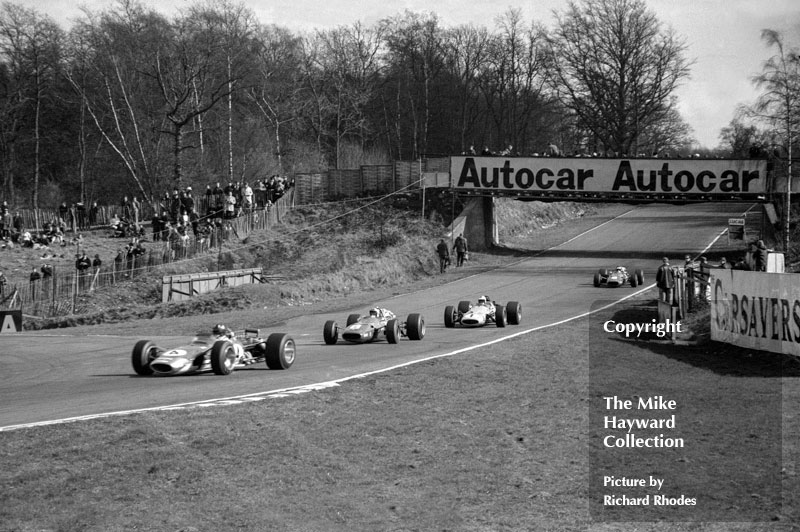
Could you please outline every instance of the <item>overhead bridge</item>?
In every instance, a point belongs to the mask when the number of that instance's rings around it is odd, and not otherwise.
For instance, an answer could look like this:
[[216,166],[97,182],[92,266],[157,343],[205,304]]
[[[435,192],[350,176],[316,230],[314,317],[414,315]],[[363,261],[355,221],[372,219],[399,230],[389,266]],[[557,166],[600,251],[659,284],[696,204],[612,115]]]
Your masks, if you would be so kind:
[[423,187],[448,188],[463,196],[475,196],[452,227],[453,238],[463,232],[477,250],[497,242],[498,233],[494,215],[493,197],[514,197],[520,200],[601,202],[674,203],[720,201],[731,202],[753,201],[765,202],[786,189],[784,184],[776,180],[770,162],[765,159],[718,159],[610,158],[579,157],[575,158],[542,157],[452,156],[445,162],[439,158],[434,165],[430,159],[423,174]]
[[579,157],[575,158],[541,157],[451,156],[446,163],[439,158],[434,166],[429,159],[426,168],[436,167],[436,171],[424,172],[424,187],[451,188],[459,194],[481,196],[511,196],[523,199],[550,201],[628,201],[651,202],[728,201],[764,201],[782,187],[774,178],[771,166],[767,159],[717,159],[611,158]]

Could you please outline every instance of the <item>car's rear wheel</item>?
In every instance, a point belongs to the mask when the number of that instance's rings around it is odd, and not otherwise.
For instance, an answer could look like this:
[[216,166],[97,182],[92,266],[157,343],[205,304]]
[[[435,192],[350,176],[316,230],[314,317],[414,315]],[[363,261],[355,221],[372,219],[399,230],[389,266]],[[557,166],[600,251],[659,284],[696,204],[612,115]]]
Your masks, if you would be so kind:
[[360,314],[354,314],[356,313],[348,315],[346,322],[346,326],[350,327],[349,326],[357,322],[361,318]]
[[639,285],[643,285],[644,283],[644,275],[643,270],[639,269],[635,269],[635,276]]
[[153,371],[150,366],[150,362],[157,356],[159,349],[148,340],[140,340],[135,345],[132,352],[132,364],[133,368],[138,375],[145,376],[152,375]]
[[512,301],[507,303],[506,307],[508,323],[512,325],[519,325],[521,321],[522,313],[522,307],[520,303],[515,301]]
[[598,274],[599,273],[601,277],[607,277],[609,274],[610,273],[608,269],[602,269],[602,268],[598,270]]
[[457,309],[460,314],[463,314],[469,311],[471,307],[471,305],[470,301],[459,301]]
[[505,327],[507,323],[507,313],[506,308],[502,305],[496,305],[495,310],[495,319],[497,327]]
[[386,336],[388,342],[394,344],[398,343],[400,335],[400,329],[399,324],[397,319],[392,319],[387,322],[386,327]]
[[599,272],[598,272],[594,274],[594,276],[593,283],[595,287],[600,287],[601,283],[601,276]]
[[295,360],[296,354],[296,346],[294,341],[288,334],[282,333],[273,333],[268,338],[266,344],[266,363],[269,368],[274,370],[285,369],[289,369]]
[[323,337],[326,345],[333,345],[337,343],[338,337],[338,326],[336,322],[332,320],[329,320],[325,322],[323,330]]
[[455,307],[451,306],[446,306],[444,313],[444,323],[446,328],[451,328],[455,327],[456,317],[456,311]]
[[233,371],[236,361],[236,351],[234,346],[230,341],[224,340],[218,340],[212,346],[210,354],[210,359],[213,372],[218,375],[229,375]]
[[407,317],[406,327],[407,333],[410,340],[421,340],[424,338],[426,330],[424,319],[422,315],[417,313],[412,313]]
[[632,275],[630,278],[630,283],[631,287],[636,288],[637,286],[637,280],[635,275]]

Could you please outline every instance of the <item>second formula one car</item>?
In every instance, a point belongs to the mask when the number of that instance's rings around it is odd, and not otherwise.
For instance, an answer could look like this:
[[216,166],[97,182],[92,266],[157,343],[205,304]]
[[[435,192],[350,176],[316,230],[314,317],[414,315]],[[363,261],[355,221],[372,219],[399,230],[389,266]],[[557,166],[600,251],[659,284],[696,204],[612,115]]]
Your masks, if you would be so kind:
[[444,317],[445,327],[451,328],[460,325],[464,327],[479,327],[494,322],[497,327],[504,327],[508,324],[517,325],[521,322],[522,314],[522,307],[520,303],[515,301],[508,302],[505,306],[489,300],[488,296],[481,296],[475,305],[468,301],[460,301],[457,307],[449,306],[445,308]]
[[613,269],[600,269],[594,276],[593,283],[595,287],[605,286],[610,287],[618,287],[627,284],[634,288],[644,284],[644,275],[642,269],[636,269],[632,274],[624,266],[619,266]]
[[422,340],[426,332],[424,319],[421,314],[414,313],[409,314],[405,322],[398,319],[393,312],[382,308],[372,308],[367,315],[353,314],[348,315],[345,327],[340,327],[336,321],[330,320],[324,324],[323,337],[326,344],[331,345],[336,344],[340,335],[343,340],[354,343],[366,343],[380,340],[385,338],[389,343],[397,343],[401,337],[407,337],[411,340]]
[[160,347],[148,340],[141,340],[135,344],[132,353],[132,367],[138,375],[170,376],[211,371],[218,375],[229,375],[234,369],[264,361],[269,369],[287,369],[293,364],[296,354],[295,341],[286,333],[274,333],[265,338],[261,337],[258,329],[246,329],[240,337],[223,325],[216,325],[210,333],[200,334],[186,344],[171,348]]

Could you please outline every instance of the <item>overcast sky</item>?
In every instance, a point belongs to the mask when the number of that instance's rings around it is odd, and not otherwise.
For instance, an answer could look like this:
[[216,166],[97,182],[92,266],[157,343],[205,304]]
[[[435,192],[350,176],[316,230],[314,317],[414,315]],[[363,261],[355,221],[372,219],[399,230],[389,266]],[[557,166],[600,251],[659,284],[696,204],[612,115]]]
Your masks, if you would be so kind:
[[[647,0],[647,4],[656,14],[661,22],[675,29],[688,43],[688,58],[695,61],[691,77],[678,92],[680,112],[694,130],[694,136],[702,147],[712,148],[718,146],[720,129],[729,124],[738,105],[753,103],[757,93],[750,79],[761,70],[763,62],[775,52],[766,47],[760,37],[762,29],[772,29],[799,36],[788,42],[800,44],[800,0]],[[407,9],[414,11],[434,11],[446,27],[467,23],[493,28],[494,18],[511,8],[521,8],[526,22],[536,21],[551,29],[553,25],[553,11],[564,12],[567,0],[543,0],[513,1],[496,3],[474,0],[382,0],[374,1],[328,0],[244,0],[262,23],[274,23],[298,32],[351,24],[356,21],[369,24]],[[67,29],[80,13],[80,5],[95,11],[114,5],[112,0],[11,0],[47,14]],[[186,0],[143,0],[147,4],[167,16],[195,2]]]

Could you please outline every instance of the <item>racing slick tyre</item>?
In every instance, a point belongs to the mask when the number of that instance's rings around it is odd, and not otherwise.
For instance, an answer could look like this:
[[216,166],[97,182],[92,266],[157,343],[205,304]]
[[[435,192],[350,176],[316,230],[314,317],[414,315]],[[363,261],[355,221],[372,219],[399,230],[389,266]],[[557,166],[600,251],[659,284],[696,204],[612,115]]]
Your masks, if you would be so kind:
[[272,333],[267,339],[266,355],[265,359],[267,366],[271,369],[276,370],[289,369],[295,360],[296,354],[296,346],[294,341],[288,334],[282,333]]
[[408,315],[406,326],[407,335],[410,340],[421,340],[424,338],[426,330],[424,319],[422,315],[417,313],[413,313]]
[[326,345],[333,345],[337,343],[338,337],[338,326],[336,322],[332,320],[325,321],[323,332],[323,337]]
[[399,324],[397,319],[392,319],[387,322],[386,327],[386,337],[388,342],[393,344],[397,344],[399,340],[400,334],[400,329]]
[[153,371],[150,367],[150,363],[156,355],[158,351],[157,347],[147,340],[140,340],[135,345],[132,352],[132,364],[133,368],[138,375],[145,376],[152,375]]
[[509,324],[514,325],[519,325],[521,321],[522,313],[522,307],[520,303],[515,301],[507,302],[506,308],[507,314],[507,320]]
[[224,340],[218,340],[212,346],[210,354],[210,360],[213,372],[218,375],[229,375],[233,371],[236,361],[236,351],[234,346],[230,341]]
[[601,283],[601,274],[598,272],[594,274],[594,278],[593,281],[594,287],[600,287]]
[[644,275],[643,270],[639,269],[636,269],[634,275],[639,285],[643,285],[644,283]]
[[446,328],[451,328],[455,327],[456,320],[457,316],[455,307],[451,306],[446,306],[444,313],[444,323]]
[[470,310],[471,306],[471,305],[470,301],[459,301],[457,309],[460,314],[466,313],[466,312]]
[[630,278],[630,283],[631,287],[636,288],[637,286],[637,280],[635,275],[632,275]]
[[506,308],[502,305],[496,305],[495,310],[495,319],[497,327],[505,327],[507,323],[507,312]]
[[348,315],[346,322],[346,326],[350,327],[349,326],[357,322],[361,318],[360,314],[354,314],[356,313]]
[[607,277],[609,274],[610,273],[608,269],[602,269],[602,268],[598,270],[598,274],[599,273],[601,277]]

